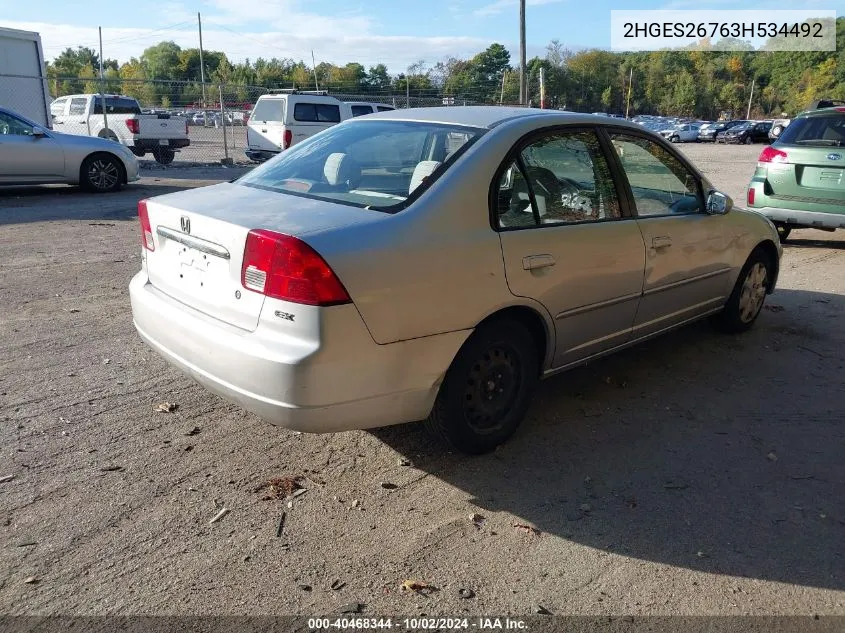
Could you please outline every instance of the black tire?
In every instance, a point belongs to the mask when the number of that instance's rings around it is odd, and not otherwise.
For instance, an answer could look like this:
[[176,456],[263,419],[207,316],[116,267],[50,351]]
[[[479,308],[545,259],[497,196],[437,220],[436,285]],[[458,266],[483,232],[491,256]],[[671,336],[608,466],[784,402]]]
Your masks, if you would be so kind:
[[781,134],[784,128],[782,126],[778,125],[774,127],[773,127],[771,131],[771,135],[776,138]]
[[785,224],[779,222],[775,224],[781,244],[784,243],[788,238],[791,232],[792,228]]
[[172,163],[175,157],[175,151],[169,148],[154,148],[153,153],[154,159],[159,163],[165,165]]
[[103,130],[97,135],[101,138],[115,142],[119,142],[119,140],[115,133],[111,130]]
[[753,143],[753,139],[749,136],[745,138],[744,143],[747,145],[749,145]]
[[679,136],[675,135],[670,138],[670,141],[673,143],[678,143],[680,140]]
[[468,454],[483,454],[491,451],[504,442],[515,432],[525,415],[540,373],[540,362],[535,341],[526,327],[517,321],[508,318],[481,325],[464,344],[447,372],[432,411],[425,423],[429,431],[459,451]]
[[734,288],[723,310],[712,318],[712,322],[715,328],[723,333],[739,333],[748,330],[754,323],[762,310],[766,295],[773,279],[773,263],[763,248],[758,246],[751,254],[741,270]]
[[134,147],[130,147],[130,149],[135,156],[139,157],[143,157],[146,155],[146,151],[142,149],[132,146]]
[[105,153],[100,153],[89,156],[83,161],[80,171],[80,184],[87,190],[99,193],[105,193],[118,190],[125,180],[122,162],[115,156]]

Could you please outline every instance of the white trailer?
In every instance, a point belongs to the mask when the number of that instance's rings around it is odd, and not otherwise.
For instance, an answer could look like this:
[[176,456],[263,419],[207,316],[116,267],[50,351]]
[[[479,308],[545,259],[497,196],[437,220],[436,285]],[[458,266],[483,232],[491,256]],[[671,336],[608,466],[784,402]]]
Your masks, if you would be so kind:
[[8,108],[50,129],[52,123],[49,106],[51,101],[46,74],[46,67],[39,33],[14,29],[0,28],[0,106]]

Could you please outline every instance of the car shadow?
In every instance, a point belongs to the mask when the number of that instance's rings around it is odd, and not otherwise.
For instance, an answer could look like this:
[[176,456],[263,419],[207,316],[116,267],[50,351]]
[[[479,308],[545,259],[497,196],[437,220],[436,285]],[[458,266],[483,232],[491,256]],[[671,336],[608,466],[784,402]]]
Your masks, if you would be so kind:
[[125,220],[137,218],[137,202],[144,198],[180,191],[188,187],[168,185],[152,182],[143,184],[135,183],[126,186],[115,192],[99,194],[86,191],[80,187],[64,185],[22,186],[0,186],[0,225],[63,220]]
[[785,243],[783,243],[784,248],[820,248],[845,249],[845,240],[825,238],[800,237],[802,234],[793,232]]
[[782,289],[767,299],[767,308],[751,331],[738,336],[719,335],[704,321],[542,382],[525,422],[512,439],[488,456],[468,457],[446,451],[430,440],[419,424],[375,430],[376,437],[411,459],[416,467],[468,493],[480,512],[505,512],[547,534],[620,555],[699,571],[845,590],[845,389],[841,375],[845,356],[845,328],[840,327],[845,301],[840,295]]

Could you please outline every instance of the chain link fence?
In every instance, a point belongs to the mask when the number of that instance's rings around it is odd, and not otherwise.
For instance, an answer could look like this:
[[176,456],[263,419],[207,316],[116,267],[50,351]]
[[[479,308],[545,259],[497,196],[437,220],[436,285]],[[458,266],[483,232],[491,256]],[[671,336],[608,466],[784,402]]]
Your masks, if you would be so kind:
[[[134,147],[133,136],[126,127],[124,114],[137,114],[137,109],[131,101],[107,98],[105,117],[99,98],[92,102],[73,95],[100,94],[126,96],[137,101],[142,115],[155,116],[160,122],[178,121],[180,125],[167,124],[159,126],[168,130],[162,134],[184,138],[186,130],[188,144],[173,151],[135,148],[144,168],[160,163],[179,165],[250,164],[244,152],[247,147],[247,124],[253,107],[260,96],[269,93],[270,89],[258,86],[187,81],[154,81],[112,77],[108,75],[102,83],[97,77],[50,77],[47,81],[49,93],[47,100],[52,118],[51,128],[66,133],[106,137]],[[405,89],[364,87],[357,85],[330,84],[318,86],[330,95],[347,102],[357,101],[386,104],[398,108],[435,106],[490,105],[497,103],[483,90],[466,94],[445,94],[437,89]],[[42,78],[0,75],[0,105],[39,123],[45,122]],[[292,84],[277,88],[296,88]],[[313,90],[310,85],[301,90]]]

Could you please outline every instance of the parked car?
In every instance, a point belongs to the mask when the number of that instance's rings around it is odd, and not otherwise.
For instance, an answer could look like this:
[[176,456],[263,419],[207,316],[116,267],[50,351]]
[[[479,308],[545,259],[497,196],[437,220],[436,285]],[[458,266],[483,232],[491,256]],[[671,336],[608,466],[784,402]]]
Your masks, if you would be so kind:
[[[143,114],[140,106],[135,98],[119,95],[78,94],[65,96],[53,101],[51,108],[53,115],[53,128],[64,133],[108,139],[126,146],[139,158],[150,152],[158,163],[167,164],[172,162],[178,150],[190,144],[187,127],[183,121],[165,114]],[[105,100],[105,115],[103,109],[103,100]]]
[[677,124],[669,128],[660,130],[660,134],[672,142],[697,142],[700,126],[693,123],[684,123],[682,124]]
[[259,97],[251,114],[247,127],[247,147],[245,154],[251,161],[260,162],[266,160],[310,137],[317,133],[353,116],[349,105],[329,95],[324,91],[303,91],[286,89],[273,91],[269,94]]
[[103,138],[64,134],[46,128],[8,109],[0,108],[0,185],[15,185],[63,183],[82,186],[94,192],[107,192],[117,190],[124,184],[138,180],[138,160],[127,147]]
[[699,131],[698,140],[702,142],[715,142],[717,135],[732,127],[747,122],[743,120],[734,120],[730,121],[720,121],[713,124],[704,129]]
[[[826,108],[837,107],[845,107],[845,101],[827,98],[824,98],[813,101],[808,108],[807,111]],[[788,118],[774,119],[772,128],[769,133],[770,140],[775,140],[789,124],[792,121]],[[782,116],[787,117],[786,112]]]
[[207,118],[207,114],[204,112],[197,112],[192,115],[191,120],[194,125],[202,126],[206,125]]
[[769,143],[769,132],[772,126],[772,121],[766,121],[756,122],[754,121],[750,121],[728,128],[717,135],[715,142],[751,144],[761,142]]
[[747,189],[747,206],[771,219],[776,226],[782,240],[786,240],[793,229],[812,228],[831,231],[845,227],[845,107],[834,107],[804,112],[796,117],[774,142],[760,153],[756,170]]
[[394,106],[380,103],[360,102],[346,102],[349,106],[353,117],[361,116],[377,112],[390,111],[397,109]]
[[726,332],[750,329],[777,280],[781,249],[774,226],[760,214],[737,209],[671,143],[628,122],[591,115],[490,106],[407,109],[354,118],[312,136],[232,182],[160,196],[139,202],[144,262],[129,286],[134,323],[142,339],[167,360],[211,390],[276,424],[308,432],[333,432],[428,419],[429,428],[463,452],[484,453],[507,439],[521,423],[538,380],[708,315]]

